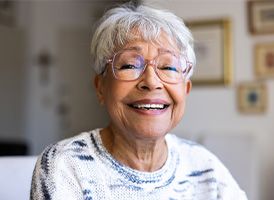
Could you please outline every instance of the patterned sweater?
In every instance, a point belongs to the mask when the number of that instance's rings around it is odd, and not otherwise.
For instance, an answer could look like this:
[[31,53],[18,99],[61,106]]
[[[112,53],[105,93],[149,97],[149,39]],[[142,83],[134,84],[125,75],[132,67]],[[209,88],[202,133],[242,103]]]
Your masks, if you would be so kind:
[[30,200],[139,200],[215,200],[219,199],[224,200],[247,200],[245,193],[241,190],[228,171],[216,157],[201,146],[179,138],[174,135],[166,134],[166,140],[168,147],[168,156],[167,160],[162,168],[154,172],[143,172],[132,169],[120,163],[109,154],[102,143],[100,135],[100,128],[89,132],[85,132],[72,138],[67,139],[47,147],[38,159],[33,174]]

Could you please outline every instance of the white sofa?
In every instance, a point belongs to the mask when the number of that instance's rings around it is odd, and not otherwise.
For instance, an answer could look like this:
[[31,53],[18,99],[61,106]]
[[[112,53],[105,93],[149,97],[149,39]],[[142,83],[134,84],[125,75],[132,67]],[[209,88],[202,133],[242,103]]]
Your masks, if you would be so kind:
[[3,200],[28,200],[29,198],[31,183],[32,174],[37,158],[36,156],[11,156],[7,157],[0,157],[0,199]]

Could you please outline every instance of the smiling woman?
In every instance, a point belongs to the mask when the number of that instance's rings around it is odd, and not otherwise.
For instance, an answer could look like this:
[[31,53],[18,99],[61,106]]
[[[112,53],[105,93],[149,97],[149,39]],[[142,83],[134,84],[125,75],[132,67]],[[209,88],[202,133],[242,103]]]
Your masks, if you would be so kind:
[[97,73],[94,82],[99,102],[105,107],[110,117],[110,121],[107,127],[93,130],[59,142],[53,145],[48,146],[39,158],[36,165],[32,182],[31,199],[133,199],[158,199],[218,199],[245,200],[246,197],[228,171],[217,158],[201,146],[174,136],[170,132],[179,122],[183,117],[187,96],[192,88],[190,79],[195,65],[195,56],[193,50],[191,33],[180,19],[168,11],[158,10],[142,5],[136,7],[125,5],[110,10],[105,14],[94,34],[91,45],[91,49],[94,62],[94,69]]
[[[112,65],[108,64],[105,74],[97,77],[95,83],[97,89],[97,93],[101,103],[105,104],[109,113],[110,117],[114,123],[107,129],[109,133],[107,135],[112,134],[117,135],[116,132],[133,143],[141,136],[147,139],[151,142],[151,140],[159,139],[163,140],[163,136],[175,126],[181,118],[184,111],[185,97],[190,90],[191,85],[190,80],[185,79],[186,73],[182,72],[188,66],[180,65],[179,58],[172,55],[166,55],[160,52],[173,52],[179,55],[178,49],[175,44],[170,44],[166,39],[165,34],[161,32],[157,43],[149,42],[140,39],[127,43],[123,49],[138,49],[138,53],[142,56],[142,59],[148,63],[137,61],[135,59],[140,60],[136,52],[124,53],[117,58],[122,61],[116,62],[117,57],[115,57]],[[125,61],[133,67],[124,69],[119,65]],[[132,77],[125,81],[119,80],[125,76]],[[150,109],[156,105],[163,109]],[[165,74],[177,73],[178,75],[168,76]],[[167,57],[172,57],[164,61],[159,60]],[[178,68],[178,71],[170,70],[169,68]],[[134,137],[130,141],[128,137]],[[170,59],[175,60],[169,63]],[[142,146],[145,141],[141,141]],[[116,146],[114,151],[118,150]],[[117,76],[113,76],[114,72]],[[161,165],[164,163],[156,163]]]

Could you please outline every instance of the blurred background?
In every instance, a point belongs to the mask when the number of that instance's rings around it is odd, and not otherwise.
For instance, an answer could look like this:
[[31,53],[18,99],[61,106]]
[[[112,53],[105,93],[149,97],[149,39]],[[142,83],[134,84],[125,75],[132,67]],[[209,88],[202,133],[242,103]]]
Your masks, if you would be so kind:
[[[107,124],[107,116],[104,110],[98,103],[94,92],[92,64],[90,60],[89,47],[95,22],[100,18],[106,9],[127,1],[95,0],[58,0],[6,1],[0,0],[0,134],[0,155],[38,155],[48,145],[62,139],[93,128],[102,127]],[[274,200],[274,157],[273,153],[274,131],[274,77],[261,77],[255,72],[256,58],[255,48],[259,44],[265,44],[274,43],[274,33],[257,34],[249,30],[250,17],[247,0],[143,0],[142,3],[170,10],[186,21],[197,21],[217,19],[228,19],[231,24],[229,45],[231,45],[230,59],[231,81],[226,84],[212,84],[194,85],[188,100],[185,116],[173,132],[179,136],[197,141],[208,147],[212,151],[222,160],[242,187],[247,193],[250,200]],[[243,112],[239,107],[239,88],[243,83],[264,84],[264,94],[263,109],[255,112]],[[260,91],[251,92],[252,101],[261,97]],[[217,55],[211,57],[211,62],[218,60]],[[274,8],[269,15],[274,21]],[[136,5],[142,1],[134,1]]]

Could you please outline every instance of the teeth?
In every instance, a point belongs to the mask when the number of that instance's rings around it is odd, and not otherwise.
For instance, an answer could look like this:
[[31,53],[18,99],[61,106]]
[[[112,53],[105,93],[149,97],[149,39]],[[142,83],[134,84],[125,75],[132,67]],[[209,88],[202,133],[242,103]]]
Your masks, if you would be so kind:
[[142,109],[162,109],[166,106],[163,104],[136,104],[132,106],[135,108]]

